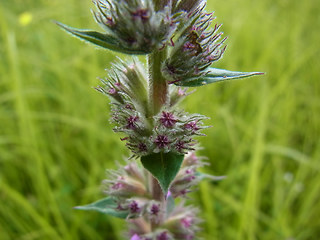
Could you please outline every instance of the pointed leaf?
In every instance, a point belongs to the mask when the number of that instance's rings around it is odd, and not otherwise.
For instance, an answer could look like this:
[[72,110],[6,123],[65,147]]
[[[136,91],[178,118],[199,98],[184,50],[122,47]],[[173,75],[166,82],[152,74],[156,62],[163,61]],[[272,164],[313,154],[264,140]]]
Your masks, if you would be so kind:
[[82,210],[91,211],[95,211],[109,215],[116,217],[126,219],[130,211],[120,210],[117,209],[118,205],[114,198],[108,197],[103,199],[102,199],[90,204],[84,206],[80,206],[74,207],[75,209]]
[[141,161],[144,167],[158,180],[161,187],[165,195],[166,195],[171,184],[178,172],[181,166],[182,162],[184,158],[184,155],[177,154],[173,153],[165,153],[159,152],[161,153],[157,153],[141,157]]
[[131,49],[127,47],[121,45],[119,39],[109,34],[105,34],[94,31],[88,30],[84,30],[73,28],[59,22],[55,22],[55,23],[69,33],[81,39],[101,47],[104,48],[115,51],[127,54],[134,54],[138,55],[141,54],[145,54],[149,53],[143,50]]
[[238,79],[252,76],[257,75],[261,75],[265,73],[257,72],[240,72],[232,71],[221,69],[213,68],[209,68],[209,72],[205,75],[199,78],[192,78],[179,81],[175,83],[175,84],[179,86],[190,87],[197,87],[205,85],[222,81]]

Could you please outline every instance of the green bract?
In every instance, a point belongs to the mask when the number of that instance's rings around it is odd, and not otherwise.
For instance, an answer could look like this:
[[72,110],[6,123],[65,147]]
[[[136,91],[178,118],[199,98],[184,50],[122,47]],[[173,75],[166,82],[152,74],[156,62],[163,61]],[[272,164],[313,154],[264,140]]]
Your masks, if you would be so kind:
[[141,161],[144,167],[153,174],[154,177],[158,180],[161,187],[165,194],[167,194],[167,192],[172,182],[179,171],[180,168],[185,155],[170,153],[158,153],[156,154],[152,154],[141,158]]

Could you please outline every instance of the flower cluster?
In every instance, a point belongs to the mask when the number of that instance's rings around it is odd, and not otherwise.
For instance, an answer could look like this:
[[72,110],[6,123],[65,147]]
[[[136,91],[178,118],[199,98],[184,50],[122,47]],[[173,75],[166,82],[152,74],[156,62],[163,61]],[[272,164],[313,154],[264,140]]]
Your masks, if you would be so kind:
[[221,25],[216,24],[214,28],[209,30],[210,25],[214,19],[212,13],[209,14],[203,11],[204,6],[202,5],[187,15],[186,16],[186,23],[169,54],[168,59],[164,62],[163,70],[166,76],[170,81],[170,83],[177,83],[187,79],[200,77],[206,74],[206,69],[215,61],[221,58],[226,47],[222,45],[227,38],[221,39],[222,33],[218,32],[221,26]]
[[129,49],[138,50],[147,53],[159,48],[160,48],[169,40],[176,28],[174,16],[171,16],[170,8],[166,6],[162,9],[158,11],[155,10],[155,7],[152,1],[138,0],[94,0],[97,10],[94,14],[96,20],[105,30],[113,35],[122,43],[119,44]]
[[[178,197],[185,197],[191,190],[194,186],[198,184],[201,179],[201,175],[196,171],[206,163],[201,160],[204,158],[196,156],[194,152],[190,152],[185,157],[179,172],[172,184],[168,193],[166,202],[159,202],[152,199],[152,189],[149,188],[150,182],[147,173],[139,163],[135,161],[127,161],[125,167],[119,166],[119,170],[115,171],[108,170],[108,179],[104,180],[105,193],[114,198],[117,203],[116,211],[122,213],[127,213],[127,219],[130,224],[129,235],[131,240],[145,240],[149,239],[154,240],[163,239],[190,240],[194,239],[195,234],[199,229],[197,225],[201,221],[196,217],[197,209],[185,206],[185,201],[181,201],[176,207],[173,200]],[[161,222],[161,224],[155,230],[151,231],[150,222]]]
[[226,48],[224,45],[225,39],[219,31],[221,25],[216,24],[214,28],[210,29],[214,16],[204,11],[206,0],[93,0],[97,9],[94,13],[95,20],[106,31],[102,33],[94,31],[76,29],[57,22],[63,29],[77,37],[101,47],[122,53],[135,55],[148,54],[148,73],[140,61],[136,58],[129,62],[120,61],[112,67],[107,76],[96,89],[111,98],[111,122],[115,124],[114,131],[122,134],[121,139],[133,154],[130,158],[141,158],[141,162],[136,161],[132,162],[128,161],[126,167],[119,166],[118,171],[109,171],[108,179],[104,181],[105,192],[110,196],[89,205],[76,207],[77,209],[97,211],[121,218],[126,218],[129,223],[128,237],[132,240],[193,240],[198,229],[197,209],[185,205],[185,198],[176,205],[175,198],[184,197],[205,177],[215,181],[220,179],[209,175],[198,173],[198,168],[204,166],[205,162],[194,154],[196,143],[195,137],[203,135],[202,130],[208,127],[202,124],[206,117],[198,114],[190,114],[175,107],[186,96],[190,94],[184,87],[199,87],[210,83],[247,77],[260,74],[256,72],[238,72],[209,67],[211,64],[221,58]]
[[201,122],[207,117],[197,114],[189,114],[181,110],[177,110],[172,106],[182,98],[187,95],[185,90],[180,88],[176,88],[171,95],[170,104],[166,106],[156,115],[151,118],[148,115],[148,110],[147,97],[148,93],[146,83],[146,74],[143,70],[142,64],[135,58],[131,63],[127,63],[122,62],[114,66],[113,71],[110,73],[108,78],[102,81],[103,86],[100,86],[96,89],[109,96],[112,101],[111,120],[116,125],[113,131],[125,133],[125,137],[121,139],[127,142],[127,147],[133,152],[134,156],[144,156],[152,153],[167,152],[185,153],[194,149],[193,147],[196,143],[194,137],[203,135],[200,130],[208,127]]

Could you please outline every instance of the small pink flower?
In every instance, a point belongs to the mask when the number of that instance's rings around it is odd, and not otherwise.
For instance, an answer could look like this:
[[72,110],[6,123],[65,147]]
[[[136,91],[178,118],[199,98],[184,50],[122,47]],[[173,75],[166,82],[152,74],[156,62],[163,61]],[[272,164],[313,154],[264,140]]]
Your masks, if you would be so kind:
[[140,240],[142,239],[138,236],[140,235],[135,234],[129,239],[132,240]]

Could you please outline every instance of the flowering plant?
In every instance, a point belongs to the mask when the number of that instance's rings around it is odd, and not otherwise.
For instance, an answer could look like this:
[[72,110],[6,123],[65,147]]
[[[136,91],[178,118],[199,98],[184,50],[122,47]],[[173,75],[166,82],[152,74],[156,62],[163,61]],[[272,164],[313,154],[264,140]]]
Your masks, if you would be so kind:
[[147,70],[137,58],[133,57],[126,61],[119,60],[108,72],[108,76],[101,80],[101,85],[95,88],[111,99],[111,122],[115,124],[114,131],[125,135],[121,139],[132,153],[125,166],[120,166],[116,171],[108,170],[108,176],[104,183],[106,198],[85,206],[75,207],[82,210],[94,210],[117,217],[126,219],[129,224],[129,229],[126,234],[128,240],[142,240],[195,239],[200,219],[196,216],[197,208],[187,206],[184,200],[177,202],[176,198],[183,198],[203,179],[220,180],[221,178],[199,173],[198,168],[206,164],[203,157],[197,156],[195,152],[199,148],[195,137],[204,135],[201,131],[209,126],[202,125],[206,117],[198,114],[190,114],[178,108],[179,102],[191,93],[187,89],[221,81],[241,78],[261,74],[257,72],[236,72],[210,67],[213,63],[221,58],[226,48],[225,41],[220,30],[221,25],[217,24],[212,28],[210,27],[214,18],[212,14],[205,11],[205,0],[94,0],[96,9],[93,13],[96,21],[103,29],[102,33],[94,31],[71,28],[61,23],[56,23],[72,35],[106,49],[131,55],[145,55],[147,59]]

